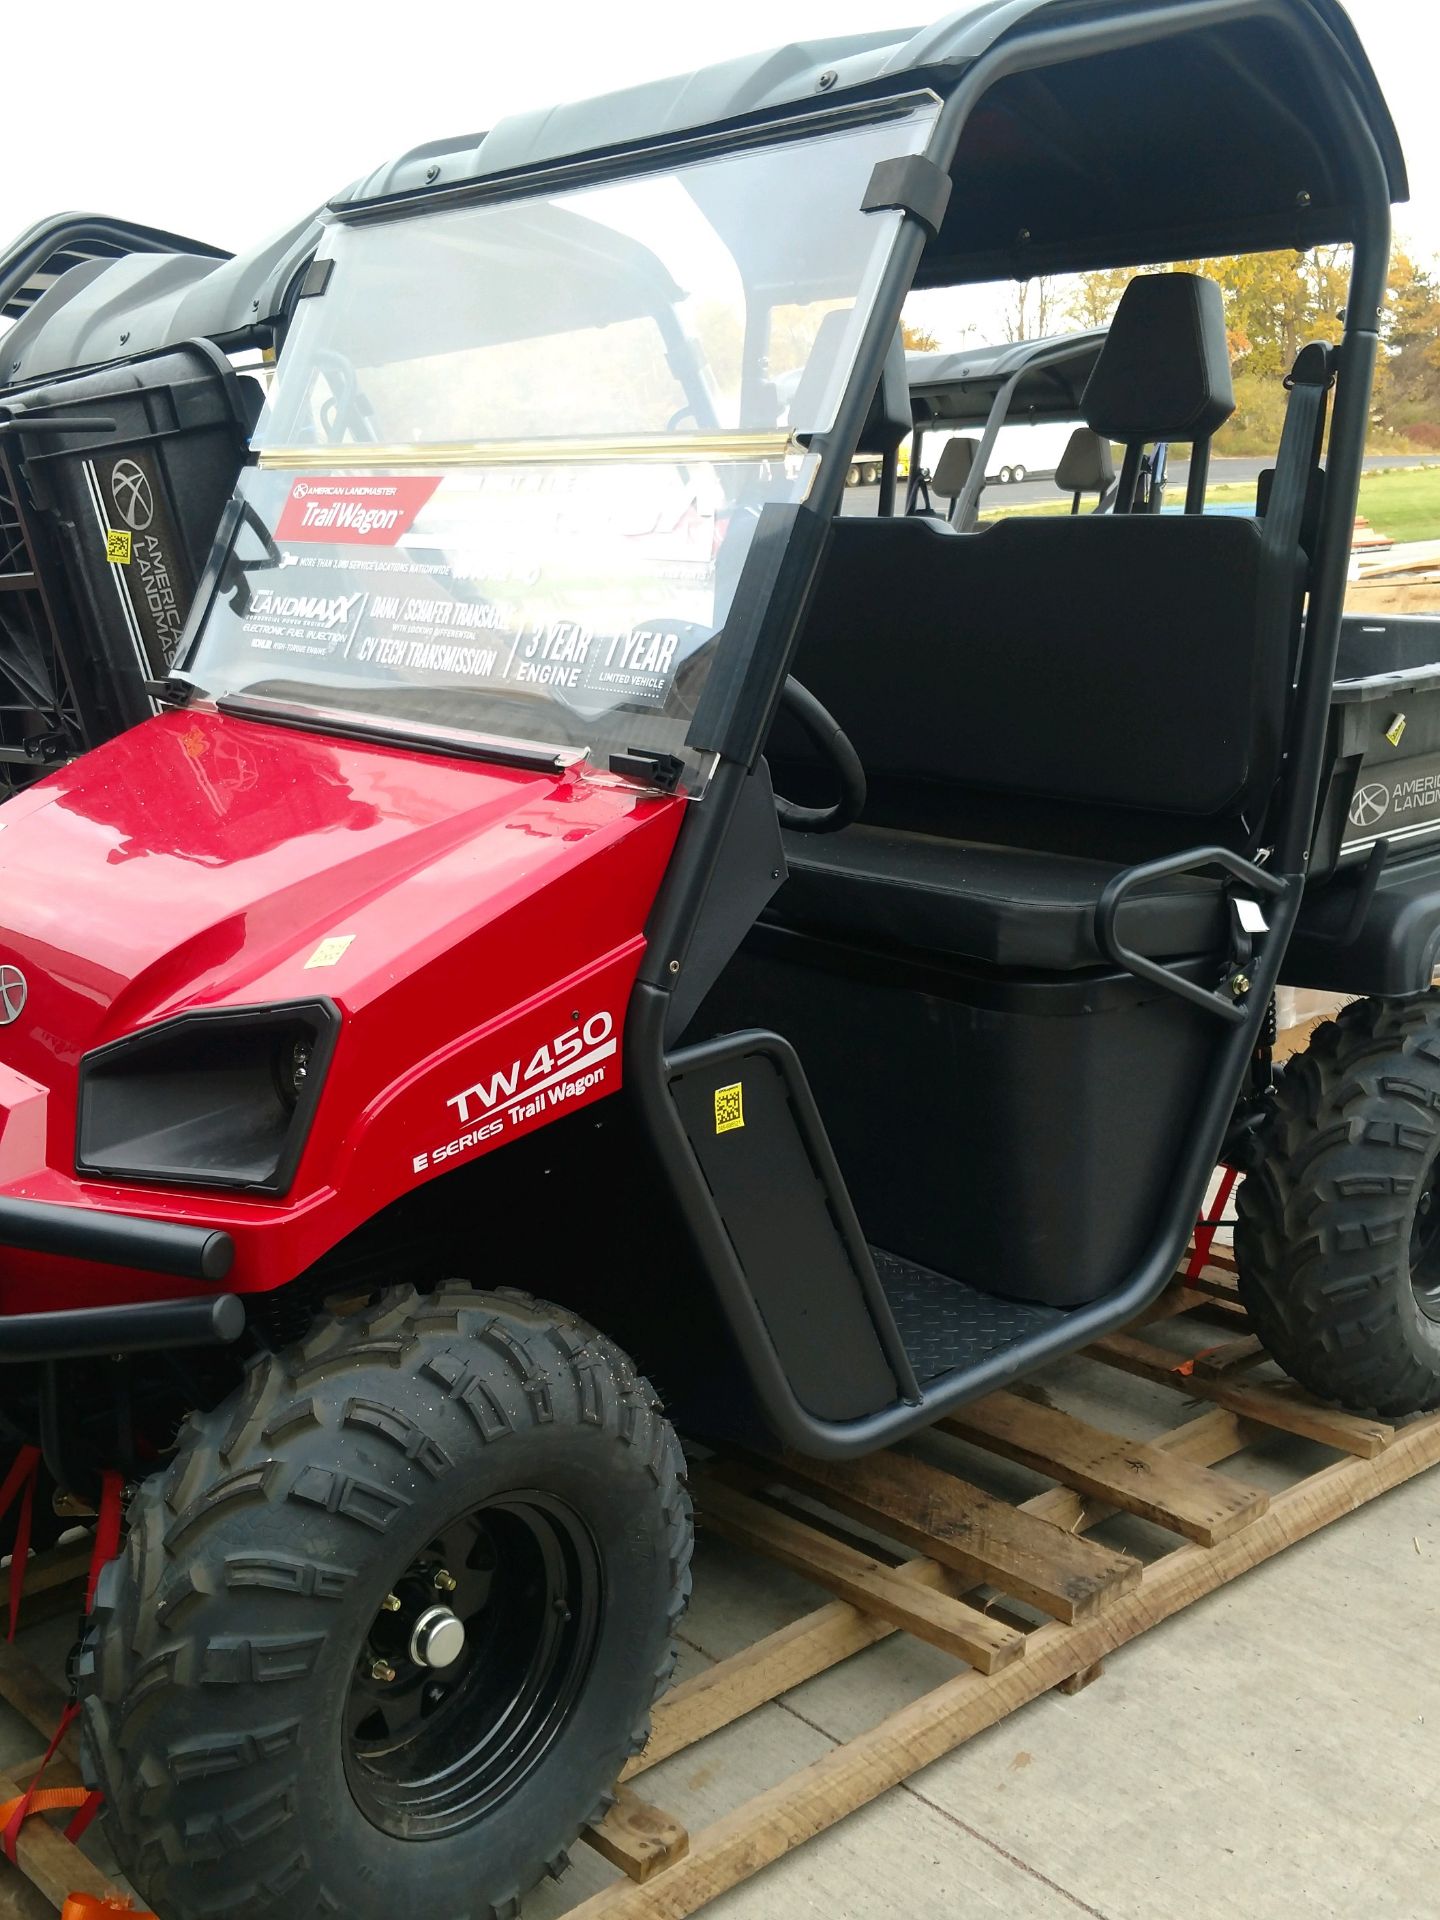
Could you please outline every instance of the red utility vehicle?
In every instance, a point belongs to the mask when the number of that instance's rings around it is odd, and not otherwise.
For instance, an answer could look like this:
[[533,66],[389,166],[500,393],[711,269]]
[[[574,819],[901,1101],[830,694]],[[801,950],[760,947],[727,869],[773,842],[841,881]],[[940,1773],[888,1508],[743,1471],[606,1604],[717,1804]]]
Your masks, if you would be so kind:
[[[691,1518],[671,1414],[691,1433],[843,1458],[878,1447],[1130,1319],[1172,1275],[1218,1159],[1248,1167],[1243,1284],[1276,1355],[1316,1391],[1401,1412],[1440,1400],[1440,1296],[1427,1224],[1440,1114],[1440,888],[1426,811],[1387,797],[1376,756],[1440,752],[1429,626],[1341,638],[1343,586],[1401,156],[1362,50],[1334,0],[988,0],[927,30],[797,45],[407,154],[251,260],[65,223],[14,254],[0,291],[18,301],[1,438],[16,523],[0,603],[0,666],[34,685],[4,723],[6,764],[42,764],[75,745],[41,682],[98,699],[81,752],[0,808],[0,1340],[5,1428],[81,1501],[128,1483],[128,1527],[77,1661],[87,1755],[125,1871],[168,1920],[335,1914],[507,1915],[605,1803],[667,1677],[690,1574]],[[1233,404],[1220,290],[1192,273],[1144,273],[1130,286],[1084,388],[1087,426],[1125,451],[1109,511],[962,528],[896,509],[897,450],[914,426],[897,323],[909,288],[1341,240],[1355,243],[1344,342],[1301,353],[1275,469],[1253,518],[1143,511],[1146,448],[1190,443],[1193,474]],[[1267,1013],[1278,978],[1375,995],[1297,1080],[1271,1073]],[[877,516],[839,516],[856,450],[883,460]],[[1415,855],[1391,862],[1373,824],[1389,808],[1415,824]],[[277,357],[263,414],[238,354]]]

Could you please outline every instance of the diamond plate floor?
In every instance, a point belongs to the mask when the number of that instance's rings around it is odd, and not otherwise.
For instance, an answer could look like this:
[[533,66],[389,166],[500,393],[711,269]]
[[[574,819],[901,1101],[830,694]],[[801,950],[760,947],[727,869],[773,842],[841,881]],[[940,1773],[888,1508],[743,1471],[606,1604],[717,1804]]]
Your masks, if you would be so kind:
[[1061,1317],[1060,1310],[999,1299],[879,1248],[871,1248],[876,1269],[918,1379],[923,1383],[959,1368],[971,1367],[996,1352],[1009,1348]]

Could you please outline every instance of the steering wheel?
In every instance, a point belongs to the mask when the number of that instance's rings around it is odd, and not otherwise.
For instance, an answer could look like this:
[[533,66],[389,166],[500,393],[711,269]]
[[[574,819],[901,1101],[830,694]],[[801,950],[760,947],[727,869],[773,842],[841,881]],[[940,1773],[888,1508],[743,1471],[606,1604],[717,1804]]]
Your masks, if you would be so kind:
[[798,832],[821,833],[840,831],[858,818],[865,805],[867,790],[864,768],[850,740],[822,703],[793,676],[787,676],[780,697],[780,708],[790,714],[829,765],[840,783],[840,798],[829,807],[804,806],[775,795],[775,804],[780,827]]

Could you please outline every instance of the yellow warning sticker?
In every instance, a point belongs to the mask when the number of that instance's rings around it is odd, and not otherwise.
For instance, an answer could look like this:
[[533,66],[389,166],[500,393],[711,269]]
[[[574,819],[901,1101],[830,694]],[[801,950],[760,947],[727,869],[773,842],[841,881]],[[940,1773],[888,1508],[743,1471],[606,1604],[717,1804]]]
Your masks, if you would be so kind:
[[1407,722],[1405,713],[1401,712],[1396,714],[1385,732],[1385,737],[1392,746],[1398,746],[1405,730]]
[[716,1089],[714,1097],[715,1127],[717,1135],[745,1127],[743,1109],[743,1087],[740,1082],[732,1085]]
[[106,533],[106,556],[108,562],[127,565],[132,561],[132,535],[129,531],[108,529]]
[[336,965],[351,945],[355,936],[348,935],[330,937],[321,942],[304,964],[306,969],[327,968]]

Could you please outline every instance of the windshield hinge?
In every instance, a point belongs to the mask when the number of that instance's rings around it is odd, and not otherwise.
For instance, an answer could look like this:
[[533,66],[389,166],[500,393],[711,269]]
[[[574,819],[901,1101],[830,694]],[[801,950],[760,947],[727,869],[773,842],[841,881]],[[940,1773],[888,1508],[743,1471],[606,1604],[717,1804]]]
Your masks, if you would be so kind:
[[897,209],[918,219],[933,237],[939,234],[950,196],[952,183],[949,175],[924,155],[910,155],[880,161],[874,166],[861,203],[861,212]]
[[638,779],[669,792],[674,792],[684,771],[684,761],[673,753],[641,748],[632,748],[627,750],[614,752],[610,755],[608,765],[612,773]]
[[334,269],[334,258],[311,259],[299,288],[297,298],[316,297],[325,294]]

